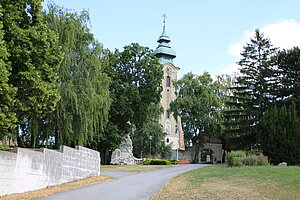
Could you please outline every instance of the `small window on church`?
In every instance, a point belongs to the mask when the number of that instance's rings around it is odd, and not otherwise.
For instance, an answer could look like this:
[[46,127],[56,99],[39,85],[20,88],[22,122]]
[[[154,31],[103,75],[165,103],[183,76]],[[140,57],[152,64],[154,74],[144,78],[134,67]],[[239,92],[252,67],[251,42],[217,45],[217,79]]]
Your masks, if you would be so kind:
[[166,111],[166,117],[169,118],[170,118],[170,111]]
[[171,79],[170,76],[167,76],[166,81],[166,86],[169,87],[170,87],[171,83]]
[[169,143],[169,138],[167,138],[166,141],[166,143]]

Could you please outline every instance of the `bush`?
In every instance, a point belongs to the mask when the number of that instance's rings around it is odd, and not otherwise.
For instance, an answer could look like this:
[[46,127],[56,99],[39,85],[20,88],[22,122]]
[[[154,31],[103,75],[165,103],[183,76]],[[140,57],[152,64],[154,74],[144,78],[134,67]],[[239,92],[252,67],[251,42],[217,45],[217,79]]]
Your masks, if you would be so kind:
[[231,151],[233,152],[229,152],[227,155],[227,162],[228,166],[232,167],[237,166],[242,166],[242,164],[241,159],[245,157],[246,157],[246,153],[242,151]]
[[248,166],[259,166],[268,165],[268,158],[265,156],[257,156],[254,154],[250,154],[248,153],[249,156],[247,156],[245,152],[241,151],[232,151],[234,152],[229,152],[227,155],[227,163],[229,167],[233,167]]
[[137,164],[141,165],[150,165],[150,163],[151,159],[147,159],[143,161]]
[[233,163],[231,167],[234,167],[232,166],[237,167],[243,166],[242,165],[242,161],[241,163],[242,158],[236,157],[234,157],[232,163]]
[[8,151],[12,149],[7,147],[6,147],[2,145],[0,145],[0,150],[4,151]]
[[171,159],[169,160],[172,165],[178,165],[178,161],[175,159]]
[[150,164],[153,165],[169,165],[172,163],[168,160],[156,159],[154,159],[150,161]]
[[173,164],[171,165],[176,165],[178,164],[177,160],[172,160],[174,159],[170,160],[156,159],[146,159],[146,160],[138,164],[145,165],[169,165]]
[[257,164],[257,157],[255,156],[248,156],[246,157],[245,157],[241,159],[241,163],[246,166],[256,166]]
[[257,158],[257,165],[260,166],[264,166],[269,165],[268,158],[267,156],[259,156],[255,157]]

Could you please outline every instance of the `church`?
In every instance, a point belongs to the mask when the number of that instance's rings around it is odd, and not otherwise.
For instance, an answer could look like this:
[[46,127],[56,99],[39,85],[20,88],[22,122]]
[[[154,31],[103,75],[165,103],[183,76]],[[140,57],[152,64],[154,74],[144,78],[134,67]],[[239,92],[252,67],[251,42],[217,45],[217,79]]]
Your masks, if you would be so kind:
[[183,135],[181,121],[179,116],[176,120],[170,111],[170,104],[176,97],[175,90],[176,90],[172,82],[177,79],[178,73],[180,68],[174,65],[173,60],[176,56],[175,52],[169,45],[170,39],[166,33],[166,22],[164,18],[163,32],[157,41],[159,44],[154,52],[155,56],[159,59],[159,63],[163,65],[163,80],[162,82],[163,90],[161,94],[161,105],[163,109],[163,112],[160,118],[160,122],[166,135],[165,140],[166,144],[170,144],[172,150],[184,150],[185,148]]
[[[170,111],[170,103],[176,99],[176,89],[173,84],[174,79],[176,82],[180,68],[174,64],[173,60],[176,56],[175,51],[171,48],[169,44],[171,40],[166,33],[166,17],[167,16],[163,15],[164,19],[163,24],[163,30],[161,35],[157,41],[159,43],[157,47],[154,52],[154,55],[159,59],[159,63],[163,65],[163,77],[162,84],[163,90],[161,94],[161,105],[163,109],[163,112],[160,118],[160,123],[163,128],[163,130],[166,134],[165,139],[165,143],[171,146],[171,150],[172,154],[171,158],[179,160],[192,161],[193,150],[191,147],[185,148],[184,139],[184,135],[182,127],[181,118],[179,117],[176,119]],[[218,142],[211,143],[206,143],[204,147],[200,152],[199,158],[201,158],[201,153],[202,151],[202,158],[204,153],[211,152],[216,161],[220,162],[222,159],[222,145]]]

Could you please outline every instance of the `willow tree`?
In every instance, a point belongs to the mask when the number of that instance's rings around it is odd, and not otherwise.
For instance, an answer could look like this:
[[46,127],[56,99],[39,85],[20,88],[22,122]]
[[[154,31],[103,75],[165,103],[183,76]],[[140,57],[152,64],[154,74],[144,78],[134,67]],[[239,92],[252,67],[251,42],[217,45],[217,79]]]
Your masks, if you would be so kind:
[[55,136],[55,145],[63,144],[72,146],[77,145],[87,145],[93,138],[97,134],[101,134],[107,122],[110,105],[111,102],[108,89],[110,80],[106,74],[102,72],[101,65],[102,67],[103,48],[94,38],[93,34],[89,31],[89,15],[87,11],[83,11],[80,13],[74,13],[55,5],[51,4],[44,15],[45,21],[49,28],[59,35],[58,43],[63,49],[64,57],[59,69],[58,74],[59,78],[57,82],[57,86],[61,99],[58,103],[55,111],[47,116],[42,123],[45,128],[43,138],[40,138],[41,142],[47,142],[50,136]]

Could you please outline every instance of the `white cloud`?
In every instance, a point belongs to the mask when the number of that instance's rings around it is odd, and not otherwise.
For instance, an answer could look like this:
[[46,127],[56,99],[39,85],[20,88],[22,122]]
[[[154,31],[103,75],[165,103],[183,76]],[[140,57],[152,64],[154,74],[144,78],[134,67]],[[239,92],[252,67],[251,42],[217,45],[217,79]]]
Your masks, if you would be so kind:
[[[300,23],[297,22],[293,20],[282,20],[277,23],[273,24],[269,24],[259,28],[262,33],[263,33],[265,37],[269,38],[274,47],[278,47],[281,49],[289,49],[295,46],[300,46]],[[240,57],[240,53],[242,52],[243,48],[246,44],[254,35],[255,30],[250,31],[248,29],[244,34],[241,40],[238,42],[230,45],[228,51],[229,55],[235,56],[237,58],[234,60],[238,61]],[[220,70],[220,74],[231,74],[236,71],[237,71],[238,67],[237,63],[233,63],[221,71]]]
[[233,73],[238,71],[238,67],[239,67],[236,63],[232,63],[232,64],[228,66],[219,72],[220,76],[222,74],[233,74]]

